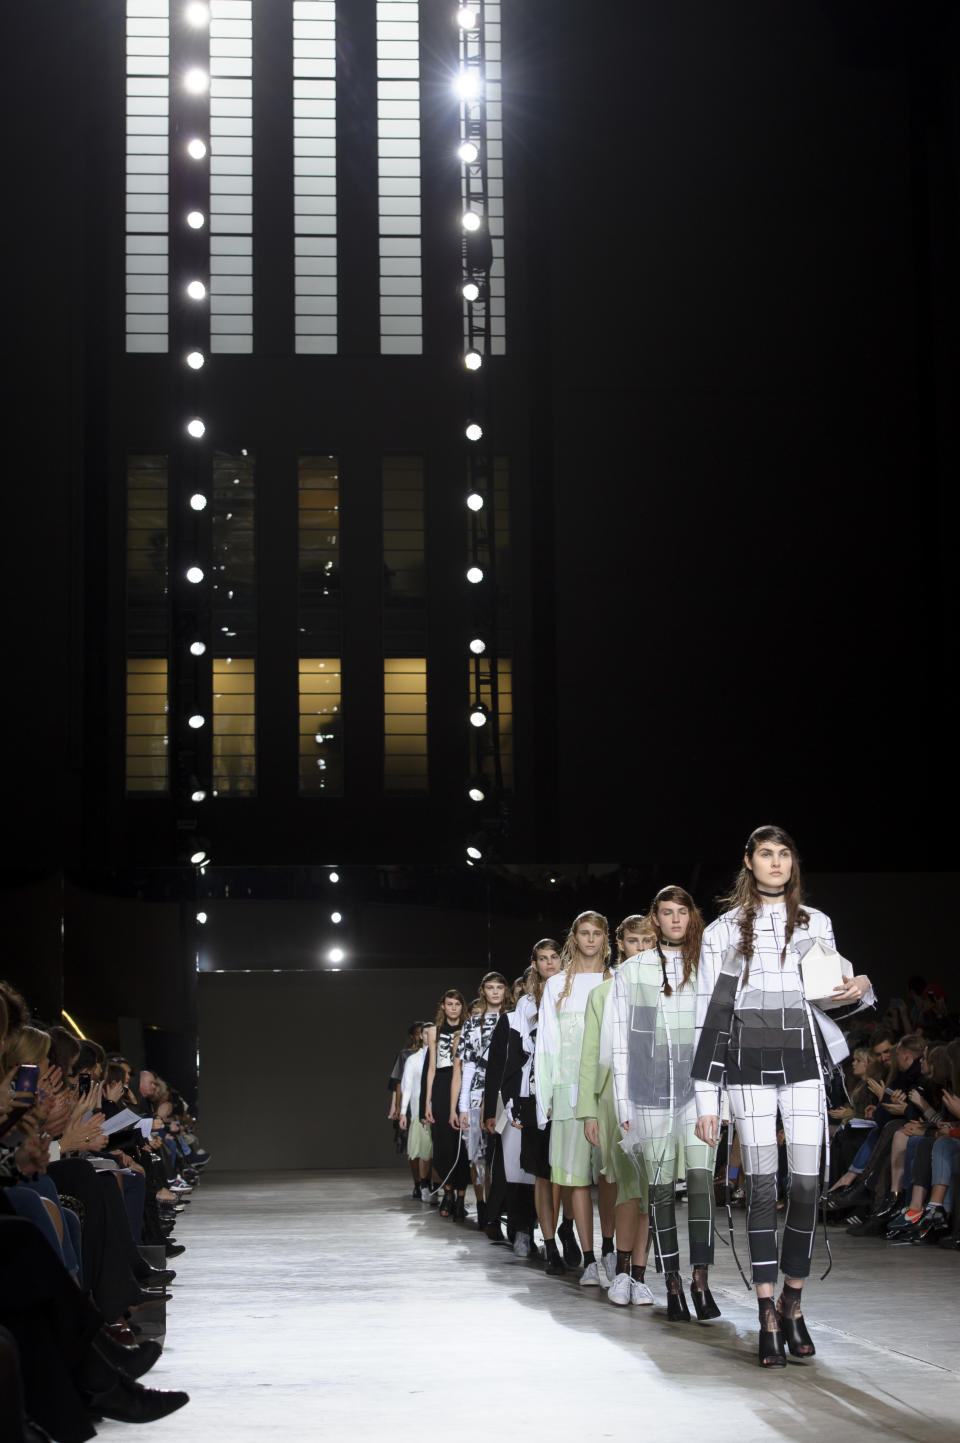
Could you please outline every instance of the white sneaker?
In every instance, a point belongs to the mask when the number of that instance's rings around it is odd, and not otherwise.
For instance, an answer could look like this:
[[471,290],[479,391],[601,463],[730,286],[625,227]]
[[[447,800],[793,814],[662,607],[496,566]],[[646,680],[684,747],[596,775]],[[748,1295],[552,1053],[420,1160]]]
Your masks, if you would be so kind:
[[528,1258],[531,1254],[531,1242],[529,1234],[525,1232],[519,1231],[515,1235],[513,1246],[514,1255],[520,1258]]
[[432,1190],[429,1185],[430,1184],[425,1183],[420,1185],[420,1198],[422,1202],[429,1204],[432,1198]]
[[611,1286],[604,1270],[600,1268],[595,1259],[584,1271],[580,1279],[580,1287],[598,1286],[606,1290]]
[[652,1305],[655,1300],[651,1290],[645,1283],[635,1279],[631,1279],[630,1296],[630,1300],[633,1305],[643,1306]]
[[616,1275],[609,1288],[608,1295],[608,1300],[616,1305],[625,1306],[629,1305],[632,1299],[632,1281],[628,1272]]
[[611,1285],[617,1275],[616,1268],[616,1252],[613,1251],[602,1256],[601,1261],[608,1281]]

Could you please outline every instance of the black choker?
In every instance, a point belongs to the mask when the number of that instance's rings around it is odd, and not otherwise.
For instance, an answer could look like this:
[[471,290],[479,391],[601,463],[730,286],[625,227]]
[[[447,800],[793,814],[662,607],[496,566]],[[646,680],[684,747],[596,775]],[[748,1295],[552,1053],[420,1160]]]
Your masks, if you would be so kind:
[[757,886],[756,889],[759,894],[765,897],[780,898],[784,896],[786,888],[784,887],[779,890],[774,892],[765,890]]

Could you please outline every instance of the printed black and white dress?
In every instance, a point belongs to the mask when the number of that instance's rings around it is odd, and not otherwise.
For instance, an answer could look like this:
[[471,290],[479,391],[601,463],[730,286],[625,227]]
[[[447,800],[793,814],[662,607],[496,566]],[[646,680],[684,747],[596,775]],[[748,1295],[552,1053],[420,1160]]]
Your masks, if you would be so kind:
[[430,1105],[434,1120],[432,1127],[433,1159],[436,1172],[448,1188],[464,1192],[469,1182],[469,1166],[465,1142],[458,1131],[450,1125],[451,1091],[455,1047],[460,1028],[445,1022],[437,1026],[435,1046],[436,1060]]
[[464,1024],[455,1054],[462,1062],[462,1076],[458,1112],[468,1114],[469,1124],[466,1139],[469,1161],[479,1169],[484,1167],[486,1134],[482,1131],[482,1112],[488,1054],[491,1040],[501,1015],[499,1011],[490,1012],[471,1018]]

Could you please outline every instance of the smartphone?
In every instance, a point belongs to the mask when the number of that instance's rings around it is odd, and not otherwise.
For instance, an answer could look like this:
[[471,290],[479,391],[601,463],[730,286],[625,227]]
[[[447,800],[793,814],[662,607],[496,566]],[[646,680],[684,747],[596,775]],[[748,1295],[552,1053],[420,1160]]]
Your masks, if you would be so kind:
[[91,1074],[88,1072],[82,1072],[78,1074],[77,1089],[77,1098],[84,1098],[89,1093],[91,1085]]
[[38,1089],[39,1075],[39,1066],[34,1064],[23,1064],[17,1071],[13,1080],[12,1092],[19,1098],[35,1097]]

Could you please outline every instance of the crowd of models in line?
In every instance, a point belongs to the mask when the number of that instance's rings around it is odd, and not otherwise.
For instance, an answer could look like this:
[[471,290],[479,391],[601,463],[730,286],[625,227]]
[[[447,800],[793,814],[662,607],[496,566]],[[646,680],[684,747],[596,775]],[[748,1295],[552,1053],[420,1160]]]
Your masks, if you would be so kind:
[[[830,918],[804,902],[798,848],[782,827],[762,826],[749,836],[739,872],[721,914],[707,927],[691,895],[679,885],[661,888],[646,914],[627,916],[615,930],[616,957],[612,957],[607,919],[592,910],[578,914],[562,947],[548,937],[536,942],[527,972],[512,986],[499,971],[484,975],[474,1004],[450,988],[402,1064],[397,1112],[414,1175],[414,1197],[439,1202],[440,1218],[465,1221],[467,1185],[475,1189],[478,1225],[494,1241],[503,1241],[502,1219],[518,1256],[531,1256],[534,1225],[540,1223],[544,1272],[553,1278],[582,1263],[580,1286],[602,1288],[615,1306],[652,1305],[655,1298],[645,1278],[650,1247],[665,1283],[668,1321],[689,1322],[676,1211],[678,1170],[685,1170],[691,1298],[700,1323],[721,1316],[708,1282],[715,1246],[715,1160],[723,1118],[737,1137],[744,1182],[749,1262],[759,1307],[758,1363],[766,1369],[815,1354],[802,1309],[804,1283],[810,1274],[828,1129],[827,1084],[849,1052],[838,1022],[876,1002],[868,976],[847,974],[819,1006],[804,989],[803,958],[836,954]],[[786,1143],[786,1211],[778,1240],[778,1130]],[[603,1238],[599,1259],[594,1250],[594,1184]]]

